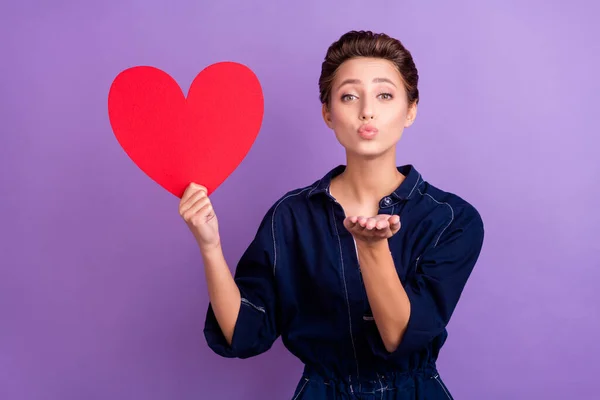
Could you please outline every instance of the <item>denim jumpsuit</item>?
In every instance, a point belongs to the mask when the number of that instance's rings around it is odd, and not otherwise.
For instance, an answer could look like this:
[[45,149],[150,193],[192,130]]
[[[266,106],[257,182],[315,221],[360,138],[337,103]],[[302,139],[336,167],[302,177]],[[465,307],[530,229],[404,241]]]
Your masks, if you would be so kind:
[[483,222],[477,209],[456,195],[443,191],[428,183],[412,165],[397,167],[406,178],[397,189],[380,200],[379,214],[399,214],[402,228],[388,241],[397,272],[410,301],[411,311],[407,328],[398,348],[391,353],[386,349],[377,328],[362,279],[354,238],[343,226],[344,210],[329,193],[330,180],[346,168],[341,164],[312,185],[288,192],[272,205],[264,217],[254,238],[237,265],[234,277],[241,294],[241,305],[231,344],[227,343],[218,325],[211,305],[208,306],[204,332],[209,347],[220,356],[246,358],[266,352],[280,335],[287,349],[306,365],[295,391],[290,390],[290,398],[295,400],[308,399],[453,399],[435,367],[438,354],[447,337],[446,327],[481,251],[484,234]]

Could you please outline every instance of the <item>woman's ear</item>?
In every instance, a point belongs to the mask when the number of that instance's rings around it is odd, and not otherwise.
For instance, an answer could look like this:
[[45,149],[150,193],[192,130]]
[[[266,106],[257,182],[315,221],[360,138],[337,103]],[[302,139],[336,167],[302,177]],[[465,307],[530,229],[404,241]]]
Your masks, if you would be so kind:
[[329,128],[332,128],[332,125],[331,114],[328,106],[327,103],[323,103],[322,106],[322,115],[323,119]]
[[407,128],[411,126],[416,118],[417,114],[417,103],[415,102],[409,106],[405,123],[405,128]]

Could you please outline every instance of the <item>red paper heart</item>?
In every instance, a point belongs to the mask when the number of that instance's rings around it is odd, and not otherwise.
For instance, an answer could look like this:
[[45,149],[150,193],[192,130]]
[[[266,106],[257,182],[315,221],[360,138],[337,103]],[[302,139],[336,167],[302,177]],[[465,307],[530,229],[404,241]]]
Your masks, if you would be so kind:
[[199,73],[192,83],[186,98],[176,81],[164,72],[154,67],[140,66],[127,69],[117,75],[110,88],[108,99],[109,119],[116,138],[126,153],[141,170],[157,183],[179,198],[191,181],[204,185],[210,194],[235,170],[247,154],[256,139],[262,123],[264,108],[264,101],[260,82],[252,71],[243,65],[231,62],[222,62],[211,65]]

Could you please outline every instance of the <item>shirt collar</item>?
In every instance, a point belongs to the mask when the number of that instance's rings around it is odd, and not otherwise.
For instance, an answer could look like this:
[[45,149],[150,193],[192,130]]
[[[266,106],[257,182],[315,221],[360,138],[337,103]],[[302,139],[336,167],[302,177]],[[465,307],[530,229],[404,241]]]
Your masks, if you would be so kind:
[[[412,164],[397,166],[398,171],[406,177],[401,184],[391,193],[387,197],[392,197],[395,204],[398,200],[406,200],[411,198],[415,193],[419,184],[424,181],[423,180],[421,175]],[[319,194],[324,194],[329,195],[329,189],[332,179],[343,172],[347,166],[344,165],[338,165],[338,166],[329,171],[326,175],[322,177],[308,193],[309,198]]]

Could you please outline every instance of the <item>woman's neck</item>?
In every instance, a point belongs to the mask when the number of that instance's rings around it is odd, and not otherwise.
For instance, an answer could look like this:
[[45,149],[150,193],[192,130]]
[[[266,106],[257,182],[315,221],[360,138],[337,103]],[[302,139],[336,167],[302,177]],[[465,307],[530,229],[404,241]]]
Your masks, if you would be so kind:
[[396,190],[405,178],[397,169],[395,157],[395,151],[391,151],[390,153],[380,157],[369,159],[351,155],[347,155],[347,165],[345,171],[336,178],[335,186],[335,192],[347,199],[351,198],[355,202],[359,204],[378,204],[381,198]]

